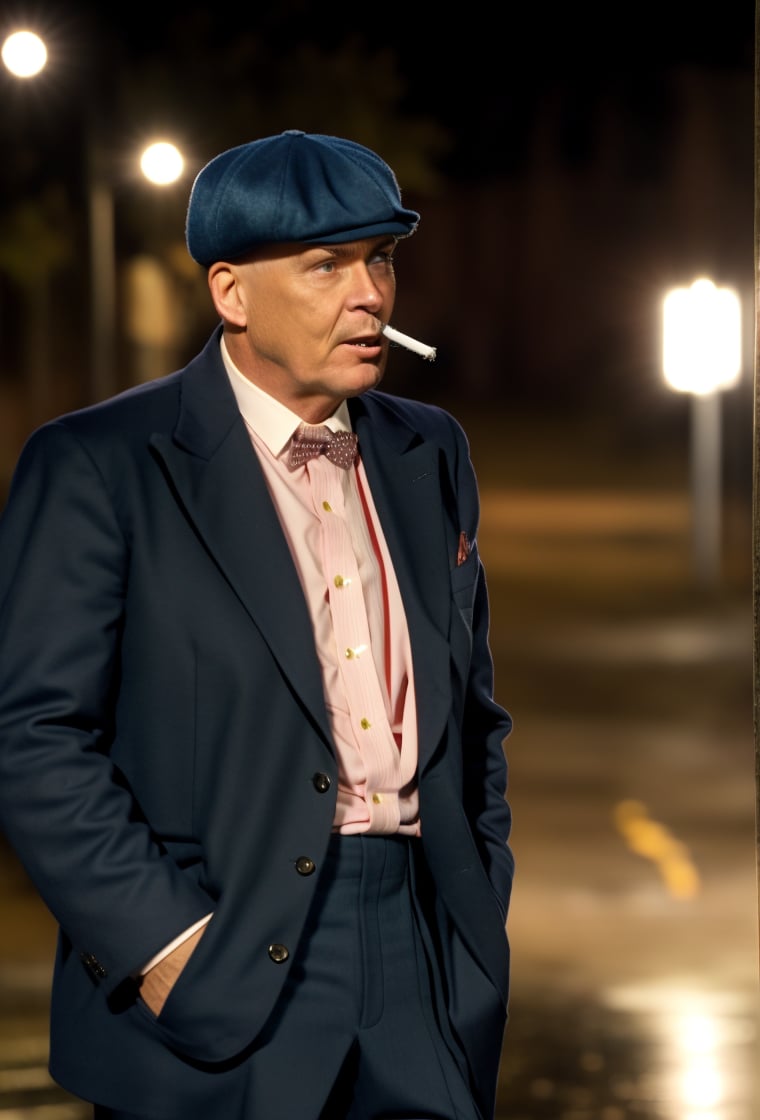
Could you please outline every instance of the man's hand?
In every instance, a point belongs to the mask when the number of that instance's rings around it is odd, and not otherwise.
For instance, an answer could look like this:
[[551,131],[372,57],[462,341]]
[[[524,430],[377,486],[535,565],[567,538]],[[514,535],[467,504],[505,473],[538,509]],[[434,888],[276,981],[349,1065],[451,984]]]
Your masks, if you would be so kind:
[[175,983],[203,934],[205,926],[194,933],[145,974],[141,980],[139,992],[141,997],[155,1016],[159,1015]]

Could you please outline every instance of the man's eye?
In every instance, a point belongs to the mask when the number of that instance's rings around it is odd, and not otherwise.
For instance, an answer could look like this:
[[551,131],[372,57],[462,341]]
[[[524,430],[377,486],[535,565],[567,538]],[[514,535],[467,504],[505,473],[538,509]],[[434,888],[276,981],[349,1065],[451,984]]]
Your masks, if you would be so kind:
[[387,265],[389,268],[393,268],[393,254],[389,252],[379,252],[371,259],[370,263],[373,264],[379,263]]
[[327,260],[322,262],[317,266],[320,271],[330,272],[334,271],[335,267],[335,261],[331,260]]

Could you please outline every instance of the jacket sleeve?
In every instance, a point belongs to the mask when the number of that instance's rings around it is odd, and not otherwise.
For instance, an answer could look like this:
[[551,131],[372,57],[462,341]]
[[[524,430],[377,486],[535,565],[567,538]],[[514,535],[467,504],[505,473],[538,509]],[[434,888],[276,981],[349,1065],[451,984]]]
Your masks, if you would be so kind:
[[116,516],[107,487],[91,455],[64,422],[54,422],[32,435],[21,455],[0,522],[0,825],[62,931],[108,992],[212,907],[206,894],[184,876],[158,844],[120,773],[109,760],[117,697],[120,639],[129,561],[128,542]]

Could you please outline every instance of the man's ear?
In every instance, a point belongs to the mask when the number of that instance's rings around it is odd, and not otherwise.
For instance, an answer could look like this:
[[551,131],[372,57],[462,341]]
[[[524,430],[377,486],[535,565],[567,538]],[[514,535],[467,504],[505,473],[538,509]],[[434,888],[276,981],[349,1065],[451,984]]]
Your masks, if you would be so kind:
[[208,270],[208,283],[211,297],[218,315],[226,323],[240,327],[246,327],[246,312],[239,295],[237,274],[233,266],[225,262],[215,262]]

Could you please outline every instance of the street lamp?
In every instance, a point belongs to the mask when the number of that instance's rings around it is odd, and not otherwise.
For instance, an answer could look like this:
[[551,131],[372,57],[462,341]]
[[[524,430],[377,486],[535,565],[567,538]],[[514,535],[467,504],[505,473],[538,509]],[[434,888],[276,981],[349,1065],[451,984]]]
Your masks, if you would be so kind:
[[692,398],[691,471],[693,510],[694,560],[698,581],[705,586],[715,586],[719,581],[721,548],[721,426],[720,392],[737,385],[741,370],[741,311],[738,296],[731,289],[719,288],[708,278],[699,278],[688,288],[674,289],[665,296],[663,308],[663,371],[668,386],[676,391],[689,392]]
[[27,30],[19,30],[8,35],[4,40],[0,55],[7,70],[16,77],[23,79],[33,77],[40,73],[47,61],[47,49],[43,40],[34,32]]
[[180,178],[184,170],[184,160],[180,152],[173,143],[165,141],[155,141],[147,146],[143,152],[140,161],[140,165],[143,175],[152,183],[159,186],[169,185]]
[[[115,374],[116,302],[116,263],[112,166],[92,119],[88,117],[86,124],[86,168],[89,250],[90,312],[90,394],[95,400],[111,395],[117,387]],[[41,72],[47,61],[47,48],[42,38],[34,32],[24,29],[8,34],[0,49],[0,56],[7,70],[17,78],[33,78]],[[184,160],[177,148],[166,140],[150,144],[142,154],[140,165],[145,178],[155,185],[164,186],[176,181],[184,171]]]
[[[95,400],[103,399],[113,394],[117,387],[115,372],[116,306],[116,258],[113,186],[110,168],[106,164],[103,151],[91,134],[89,138],[88,173],[91,297],[91,391]],[[140,158],[140,167],[146,179],[155,185],[168,185],[180,178],[184,170],[184,160],[178,149],[168,141],[156,141],[146,147]]]

